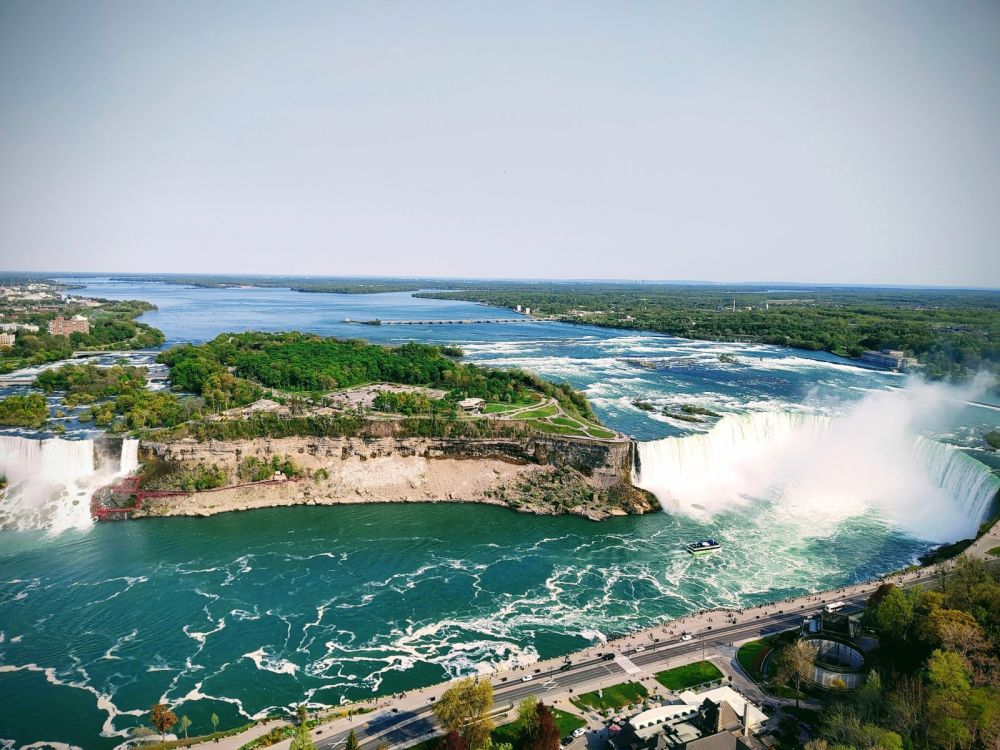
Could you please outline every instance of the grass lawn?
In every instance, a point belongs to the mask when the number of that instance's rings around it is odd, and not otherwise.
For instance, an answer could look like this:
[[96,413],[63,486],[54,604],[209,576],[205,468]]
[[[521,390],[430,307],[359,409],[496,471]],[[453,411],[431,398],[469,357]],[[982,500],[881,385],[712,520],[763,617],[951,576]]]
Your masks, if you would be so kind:
[[740,646],[737,653],[737,661],[744,670],[754,681],[759,682],[763,680],[763,676],[761,672],[761,667],[764,659],[773,647],[768,639],[751,641]]
[[683,690],[709,681],[721,679],[724,675],[715,665],[708,661],[701,661],[656,673],[656,680],[665,687],[674,691]]
[[[586,725],[586,721],[582,718],[550,706],[552,712],[561,737],[570,736],[575,729]],[[510,743],[516,750],[520,747],[518,741],[521,728],[521,721],[516,721],[496,727],[491,736],[494,744],[501,743]],[[426,748],[421,746],[426,743],[421,743],[418,750],[432,750],[433,746]],[[440,742],[439,738],[430,742]]]
[[598,710],[609,709],[615,709],[630,704],[640,703],[649,695],[645,687],[638,683],[626,682],[606,688],[599,692],[595,691],[581,694],[574,699],[573,703],[582,708],[590,708]]
[[549,404],[539,408],[526,411],[519,415],[519,417],[527,420],[534,419],[538,419],[555,416],[558,412],[557,406]]
[[507,412],[526,407],[539,402],[541,398],[535,398],[528,400],[524,399],[509,403],[505,402],[495,402],[487,403],[483,409],[483,413],[490,414]]
[[590,436],[596,438],[610,439],[616,437],[614,432],[595,427],[590,427],[587,431]]
[[551,422],[535,419],[526,420],[526,424],[530,425],[534,429],[538,431],[553,434],[576,436],[584,436],[583,430],[552,424]]
[[995,556],[1000,557],[1000,546],[998,546],[988,550],[988,554]]

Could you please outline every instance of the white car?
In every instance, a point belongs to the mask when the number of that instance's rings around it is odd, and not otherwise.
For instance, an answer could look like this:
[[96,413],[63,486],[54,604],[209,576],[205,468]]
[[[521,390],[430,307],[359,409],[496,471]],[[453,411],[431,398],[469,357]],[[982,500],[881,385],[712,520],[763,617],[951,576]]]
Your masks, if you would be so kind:
[[578,738],[584,735],[585,731],[585,729],[581,727],[576,729],[575,729],[572,734],[573,738]]
[[693,635],[689,634],[685,634],[681,636],[680,640],[685,642],[688,641],[692,640]]
[[533,680],[533,675],[528,674],[530,675],[524,675],[521,679],[522,682],[528,682]]
[[634,650],[634,652],[638,653],[639,652],[643,652],[646,648],[642,645],[637,645]]

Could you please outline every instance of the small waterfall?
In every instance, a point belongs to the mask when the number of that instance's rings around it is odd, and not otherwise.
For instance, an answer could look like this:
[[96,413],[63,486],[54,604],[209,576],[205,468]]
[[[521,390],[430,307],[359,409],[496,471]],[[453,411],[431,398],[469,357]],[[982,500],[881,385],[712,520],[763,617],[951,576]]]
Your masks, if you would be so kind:
[[58,438],[39,440],[16,436],[0,435],[0,472],[7,478],[8,487],[0,495],[0,529],[21,530],[45,528],[55,533],[72,528],[86,528],[91,525],[90,498],[97,489],[111,483],[118,477],[136,471],[138,440],[123,440],[118,464],[106,467],[100,466],[95,457],[95,444],[93,440],[67,440]]
[[139,467],[138,458],[138,453],[139,439],[125,438],[122,443],[119,470],[119,474],[126,476],[135,474]]
[[862,409],[837,418],[796,413],[758,413],[726,416],[705,434],[637,443],[638,459],[633,483],[656,494],[665,510],[707,519],[720,512],[761,501],[774,503],[774,512],[800,527],[802,535],[820,534],[844,519],[873,512],[918,537],[934,541],[949,541],[974,535],[1000,488],[1000,481],[988,467],[957,448],[910,434],[902,420],[875,421]]

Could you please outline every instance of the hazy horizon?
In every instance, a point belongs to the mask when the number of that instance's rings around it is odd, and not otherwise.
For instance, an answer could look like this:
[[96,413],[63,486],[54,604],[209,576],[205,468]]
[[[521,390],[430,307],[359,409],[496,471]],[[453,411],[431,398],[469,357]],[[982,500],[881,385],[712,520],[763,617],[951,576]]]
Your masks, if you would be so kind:
[[785,279],[724,281],[707,279],[642,279],[623,277],[521,277],[436,275],[432,276],[397,275],[347,274],[234,273],[229,272],[175,271],[163,272],[98,270],[90,271],[55,269],[50,271],[36,270],[13,270],[0,268],[0,274],[20,275],[51,278],[121,278],[167,277],[182,278],[193,277],[216,278],[225,277],[259,279],[370,281],[416,282],[457,281],[538,284],[595,284],[651,286],[760,287],[782,285],[807,289],[830,288],[942,290],[973,291],[1000,291],[1000,286],[968,285],[834,282],[822,281],[793,281]]
[[14,271],[622,281],[656,279],[661,283],[851,285],[1000,288],[997,200],[1000,194],[1000,4],[966,1],[946,6],[931,2],[758,4],[436,3],[403,6],[385,3],[89,2],[0,2],[0,266]]

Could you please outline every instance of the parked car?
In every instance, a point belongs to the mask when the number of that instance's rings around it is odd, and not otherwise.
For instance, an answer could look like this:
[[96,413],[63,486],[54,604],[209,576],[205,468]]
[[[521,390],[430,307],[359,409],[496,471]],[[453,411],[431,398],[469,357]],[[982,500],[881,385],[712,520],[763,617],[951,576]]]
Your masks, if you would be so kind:
[[533,675],[528,674],[530,675],[524,675],[521,679],[522,682],[528,682],[532,680],[533,680]]
[[690,634],[685,634],[681,636],[680,640],[685,642],[688,641],[692,640],[693,636]]
[[634,650],[634,652],[638,653],[639,652],[643,652],[646,648],[642,645],[637,645]]
[[575,729],[572,734],[573,737],[576,738],[583,736],[585,732],[584,728],[580,727],[580,728]]

